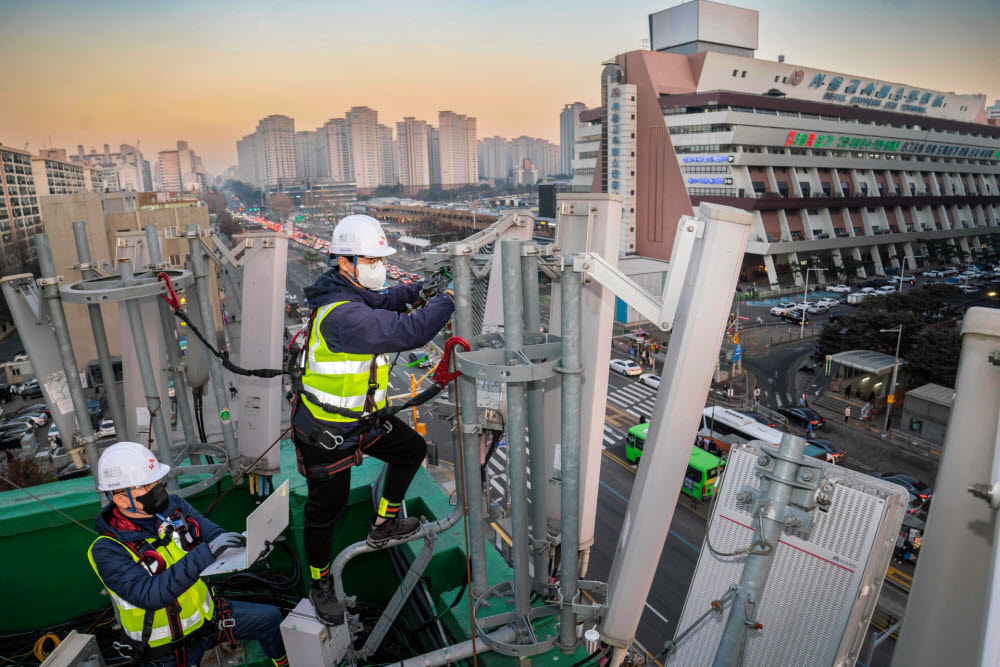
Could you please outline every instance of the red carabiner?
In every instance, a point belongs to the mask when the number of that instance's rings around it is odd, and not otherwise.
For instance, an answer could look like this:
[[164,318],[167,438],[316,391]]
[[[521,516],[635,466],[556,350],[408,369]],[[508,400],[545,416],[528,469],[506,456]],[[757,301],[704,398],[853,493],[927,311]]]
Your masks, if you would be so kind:
[[431,376],[431,381],[443,388],[462,373],[458,370],[452,371],[448,370],[450,364],[452,351],[455,346],[462,346],[466,352],[471,350],[469,343],[463,338],[457,336],[453,336],[447,340],[442,358]]
[[170,305],[173,310],[180,310],[181,306],[180,302],[172,285],[172,283],[168,274],[164,272],[160,272],[157,277],[158,282],[166,281],[168,293],[160,296]]

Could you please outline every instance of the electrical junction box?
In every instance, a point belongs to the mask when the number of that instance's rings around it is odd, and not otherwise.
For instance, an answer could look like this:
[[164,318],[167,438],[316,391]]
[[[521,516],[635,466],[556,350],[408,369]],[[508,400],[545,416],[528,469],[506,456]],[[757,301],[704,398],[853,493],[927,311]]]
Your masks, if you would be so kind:
[[[906,508],[909,496],[903,487],[822,461],[809,462],[820,466],[831,500],[828,510],[811,509],[812,525],[807,532],[786,529],[781,535],[767,583],[757,606],[757,620],[764,628],[749,631],[743,667],[771,667],[778,665],[805,667],[854,667],[869,626]],[[734,585],[738,586],[747,556],[727,557],[715,555],[706,542],[720,552],[734,552],[749,546],[755,530],[750,505],[736,501],[737,494],[745,485],[759,489],[761,478],[756,466],[762,443],[756,441],[731,449],[709,526],[678,626],[678,634],[688,628]],[[680,643],[666,667],[701,667],[712,664],[732,605],[727,601],[722,614],[713,613]]]
[[41,667],[105,667],[105,663],[94,635],[82,634],[72,630],[49,655],[43,663]]
[[280,629],[290,667],[328,667],[339,665],[346,655],[350,640],[346,623],[331,627],[317,619],[312,602],[307,599],[302,599],[293,611],[289,613],[280,625]]

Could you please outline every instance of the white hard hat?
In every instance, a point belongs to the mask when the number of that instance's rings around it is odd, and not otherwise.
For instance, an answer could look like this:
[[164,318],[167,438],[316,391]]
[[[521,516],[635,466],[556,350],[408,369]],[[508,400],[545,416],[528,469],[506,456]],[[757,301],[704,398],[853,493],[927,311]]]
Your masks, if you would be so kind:
[[369,215],[355,214],[343,218],[335,227],[328,253],[335,255],[350,255],[368,257],[384,257],[392,255],[397,251],[389,245],[379,221]]
[[164,477],[170,471],[170,466],[160,463],[156,457],[147,447],[135,442],[119,442],[107,448],[101,455],[98,465],[98,490],[103,491],[112,491],[147,485]]

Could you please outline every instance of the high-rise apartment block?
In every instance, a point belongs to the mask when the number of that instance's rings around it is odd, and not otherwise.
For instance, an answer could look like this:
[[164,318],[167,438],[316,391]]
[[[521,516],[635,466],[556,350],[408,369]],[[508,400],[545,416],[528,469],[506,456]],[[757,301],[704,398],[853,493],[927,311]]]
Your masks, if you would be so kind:
[[324,164],[320,140],[320,131],[299,131],[295,133],[295,149],[296,171],[297,178],[312,182],[319,178],[324,170]]
[[379,124],[377,127],[378,133],[378,141],[379,155],[381,166],[382,184],[392,186],[398,184],[398,172],[396,151],[392,128],[386,125]]
[[[31,156],[31,168],[36,191],[39,196],[70,194],[86,191],[103,191],[103,172],[98,168],[94,168],[50,157]],[[47,154],[52,155],[51,150]]]
[[41,228],[41,216],[32,167],[32,156],[28,152],[0,145],[0,264],[6,274],[22,272],[24,266],[36,258],[35,246],[29,241]]
[[440,111],[439,116],[439,148],[441,181],[442,187],[459,186],[478,182],[478,161],[476,139],[476,119],[448,111]]
[[427,129],[427,148],[429,183],[432,186],[441,186],[441,180],[440,133],[438,129],[428,124]]
[[565,105],[560,115],[560,174],[572,175],[572,162],[574,158],[574,146],[578,129],[584,125],[580,119],[580,114],[586,110],[586,105],[580,102]]
[[241,179],[261,188],[276,186],[281,179],[294,179],[297,173],[296,156],[296,140],[293,118],[281,115],[271,115],[259,121],[256,131],[237,142],[238,163]]
[[380,156],[378,142],[378,120],[376,111],[367,107],[354,107],[346,113],[347,132],[350,139],[350,151],[351,169],[358,190],[372,189],[382,184]]
[[354,178],[351,169],[351,151],[346,120],[342,118],[329,119],[319,130],[320,153],[325,165],[321,175],[335,182],[353,182]]
[[399,183],[412,192],[430,186],[428,151],[429,147],[427,123],[411,117],[407,117],[396,124],[397,132],[397,162],[399,169]]
[[509,152],[507,139],[499,136],[493,136],[479,141],[477,149],[478,157],[478,173],[479,177],[496,181],[505,181],[509,175]]
[[205,188],[205,182],[204,169],[194,152],[189,147],[186,141],[178,141],[176,150],[159,152],[158,156],[159,190],[169,192],[199,192]]

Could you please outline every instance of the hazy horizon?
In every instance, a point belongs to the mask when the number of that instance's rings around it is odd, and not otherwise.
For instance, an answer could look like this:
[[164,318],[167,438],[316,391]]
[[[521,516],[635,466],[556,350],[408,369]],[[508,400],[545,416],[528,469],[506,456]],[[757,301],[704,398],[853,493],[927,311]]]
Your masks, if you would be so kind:
[[[168,7],[109,1],[99,5],[58,2],[5,0],[0,57],[7,65],[0,117],[0,143],[36,152],[49,145],[74,153],[79,143],[89,149],[140,143],[147,160],[183,139],[203,158],[207,169],[217,175],[236,162],[235,141],[254,130],[259,119],[277,113],[295,118],[296,130],[312,129],[358,105],[378,110],[380,123],[393,126],[406,115],[437,124],[437,111],[446,110],[477,117],[478,137],[527,135],[559,142],[558,116],[564,104],[580,100],[590,107],[598,103],[601,61],[638,47],[648,35],[647,15],[680,2],[627,1],[608,6],[590,1],[471,3],[443,0],[420,5],[387,0],[376,8],[307,1],[290,5],[260,2],[173,3]],[[875,3],[847,0],[833,7],[817,0],[755,0],[729,3],[760,11],[759,58],[774,60],[781,51],[789,63],[897,81],[935,90],[986,94],[988,105],[1000,96],[999,47],[995,36],[1000,28],[1000,2],[979,0],[938,3],[922,0]]]

